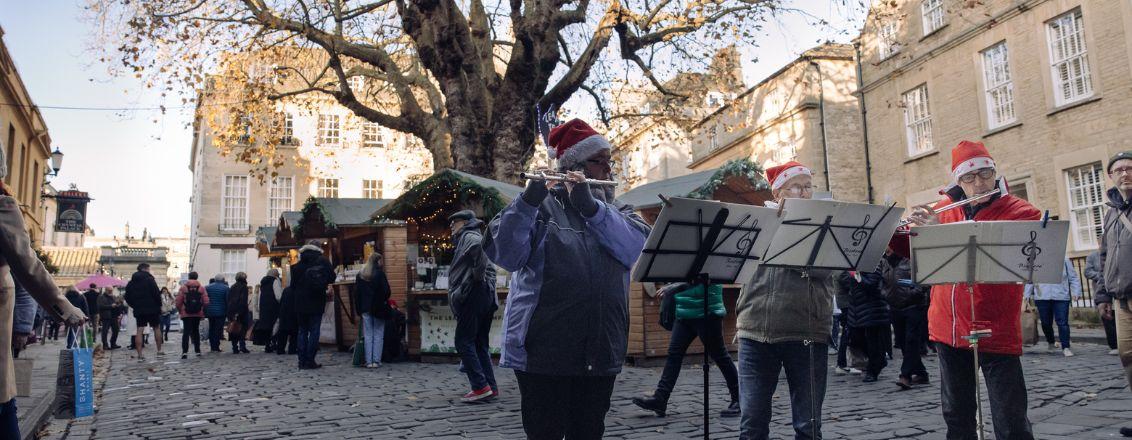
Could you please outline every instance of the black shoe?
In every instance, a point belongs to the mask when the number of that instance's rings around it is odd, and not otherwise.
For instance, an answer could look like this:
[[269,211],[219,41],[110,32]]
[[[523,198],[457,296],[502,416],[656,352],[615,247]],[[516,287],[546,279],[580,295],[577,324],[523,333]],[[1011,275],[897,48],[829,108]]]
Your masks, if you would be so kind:
[[923,375],[913,374],[911,377],[912,384],[921,385],[926,385],[930,383],[929,379],[927,375]]
[[248,354],[251,352],[245,348],[241,348],[240,351],[240,352],[244,354]]
[[878,379],[876,375],[868,374],[866,374],[863,379],[862,381],[865,383],[870,383],[877,382]]
[[181,356],[181,358],[182,360],[187,359],[187,353],[183,353]]
[[721,411],[721,417],[726,418],[730,418],[737,417],[741,415],[741,411],[739,403],[737,400],[732,400],[728,407]]
[[322,365],[317,363],[311,362],[313,363],[308,364],[308,368],[311,369],[317,369],[322,368]]
[[1124,428],[1120,428],[1119,432],[1125,437],[1132,437],[1132,427],[1122,427]]
[[639,407],[643,409],[655,412],[658,417],[666,417],[667,398],[659,398],[654,396],[632,398],[632,402]]
[[901,375],[895,383],[903,390],[910,390],[913,386],[912,380],[905,376]]

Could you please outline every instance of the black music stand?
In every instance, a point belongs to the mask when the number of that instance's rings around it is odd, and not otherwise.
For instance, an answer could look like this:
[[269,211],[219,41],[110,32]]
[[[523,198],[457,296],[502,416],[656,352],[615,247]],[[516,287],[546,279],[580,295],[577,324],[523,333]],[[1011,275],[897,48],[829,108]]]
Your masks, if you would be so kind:
[[[642,252],[642,256],[633,270],[633,280],[639,282],[685,282],[703,289],[704,319],[708,317],[708,294],[711,283],[731,284],[743,276],[751,277],[760,258],[779,224],[777,211],[769,208],[692,199],[673,198],[667,199]],[[705,344],[703,356],[703,398],[704,438],[709,439],[709,355]]]
[[974,284],[1061,283],[1069,221],[1048,221],[1048,211],[1044,221],[1003,221],[969,222],[917,227],[911,230],[911,250],[913,278],[917,284],[944,284],[965,283],[967,291],[972,297],[970,302],[972,329],[964,338],[971,345],[974,362],[977,416],[976,425],[979,440],[985,439],[979,371],[979,340],[993,336],[990,329],[975,329]]

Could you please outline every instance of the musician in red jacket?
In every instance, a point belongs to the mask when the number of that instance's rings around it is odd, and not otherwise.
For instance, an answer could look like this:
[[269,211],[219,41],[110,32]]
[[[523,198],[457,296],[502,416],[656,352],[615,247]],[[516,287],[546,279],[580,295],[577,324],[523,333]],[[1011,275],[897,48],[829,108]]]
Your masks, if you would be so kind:
[[[928,315],[930,339],[937,344],[940,362],[942,410],[948,428],[947,439],[976,439],[976,397],[973,353],[967,340],[962,338],[974,330],[991,329],[991,336],[979,340],[979,363],[987,384],[995,437],[999,439],[1033,439],[1030,422],[1027,417],[1027,394],[1020,358],[1022,351],[1020,316],[1022,306],[1023,286],[1019,284],[975,284],[970,294],[966,284],[937,285],[932,288]],[[914,207],[910,218],[917,225],[943,224],[967,221],[1003,221],[1040,220],[1040,212],[1026,201],[1009,194],[1007,184],[997,173],[995,163],[984,145],[977,142],[964,141],[952,150],[952,181],[944,193],[948,199],[937,204],[935,208],[1000,188],[1002,193],[934,215],[928,205]],[[974,300],[974,319],[971,311]]]

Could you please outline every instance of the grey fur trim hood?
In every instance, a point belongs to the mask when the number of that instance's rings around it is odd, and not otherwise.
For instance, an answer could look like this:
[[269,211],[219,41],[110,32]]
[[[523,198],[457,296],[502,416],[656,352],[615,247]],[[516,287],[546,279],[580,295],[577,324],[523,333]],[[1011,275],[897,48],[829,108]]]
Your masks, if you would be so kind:
[[302,246],[299,251],[300,254],[307,251],[313,251],[322,254],[323,252],[322,248],[318,246],[312,244],[308,244],[303,246]]

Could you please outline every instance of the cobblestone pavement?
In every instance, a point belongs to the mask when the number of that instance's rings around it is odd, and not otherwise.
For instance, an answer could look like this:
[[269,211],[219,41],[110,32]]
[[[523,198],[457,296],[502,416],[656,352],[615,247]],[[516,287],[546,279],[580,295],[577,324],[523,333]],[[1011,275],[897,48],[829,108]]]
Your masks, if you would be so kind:
[[[96,374],[97,412],[94,417],[73,421],[54,421],[40,433],[42,438],[90,439],[265,438],[461,438],[510,439],[523,438],[515,376],[505,369],[498,373],[502,396],[494,402],[468,405],[457,402],[466,384],[454,365],[408,363],[388,364],[377,370],[352,369],[349,354],[322,352],[319,357],[324,369],[296,371],[294,357],[254,352],[250,355],[214,354],[182,361],[176,356],[140,364],[122,349],[98,359],[103,374]],[[1072,359],[1029,349],[1023,360],[1029,390],[1030,416],[1040,439],[1114,438],[1121,423],[1132,425],[1132,395],[1123,381],[1116,356],[1106,355],[1107,347],[1077,343]],[[824,412],[824,436],[837,439],[943,438],[938,384],[902,392],[893,384],[899,360],[890,364],[877,383],[865,384],[858,375],[831,375]],[[631,405],[630,398],[652,391],[660,369],[627,368],[618,379],[607,421],[606,438],[694,438],[701,435],[701,371],[698,366],[686,366],[672,398],[668,418],[657,418]],[[718,412],[726,403],[726,391],[718,370],[712,369],[712,437],[736,438],[738,419],[719,419]],[[786,382],[783,377],[775,401],[772,438],[792,438]],[[938,371],[935,357],[926,359],[930,371]]]

